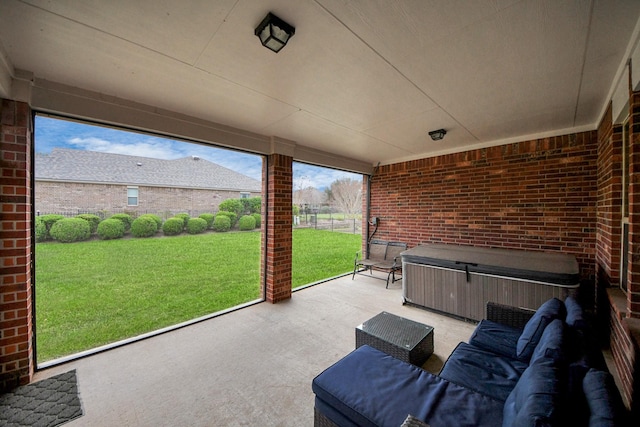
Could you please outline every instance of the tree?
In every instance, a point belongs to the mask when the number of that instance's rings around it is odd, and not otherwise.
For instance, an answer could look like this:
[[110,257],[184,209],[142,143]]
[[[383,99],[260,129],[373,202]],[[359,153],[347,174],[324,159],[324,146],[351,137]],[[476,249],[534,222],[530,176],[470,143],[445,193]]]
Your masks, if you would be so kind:
[[332,202],[338,210],[346,214],[354,215],[361,212],[362,208],[362,181],[357,180],[350,178],[344,178],[336,180],[332,183],[330,189],[327,193],[330,197]]

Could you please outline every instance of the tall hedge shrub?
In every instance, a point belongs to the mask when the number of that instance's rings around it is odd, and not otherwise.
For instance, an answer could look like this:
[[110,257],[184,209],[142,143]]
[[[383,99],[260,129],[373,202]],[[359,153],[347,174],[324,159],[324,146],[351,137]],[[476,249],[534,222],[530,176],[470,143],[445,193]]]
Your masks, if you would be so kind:
[[50,232],[51,237],[60,242],[64,243],[68,243],[86,240],[91,236],[89,222],[79,218],[65,218],[57,221],[52,225]]
[[220,211],[224,211],[231,212],[236,214],[236,218],[240,217],[244,212],[244,206],[240,199],[227,199],[220,203],[219,207],[218,207]]
[[158,229],[156,221],[153,218],[142,216],[135,219],[131,225],[131,234],[135,237],[150,237],[156,234]]
[[123,221],[116,219],[110,218],[100,222],[97,228],[97,234],[100,239],[105,240],[118,239],[123,237],[125,232],[125,226]]

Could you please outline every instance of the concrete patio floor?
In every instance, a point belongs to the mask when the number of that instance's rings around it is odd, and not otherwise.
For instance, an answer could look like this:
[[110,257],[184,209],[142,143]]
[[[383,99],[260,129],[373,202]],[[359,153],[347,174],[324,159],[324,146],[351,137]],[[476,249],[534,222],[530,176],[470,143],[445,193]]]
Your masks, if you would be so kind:
[[65,425],[73,426],[205,426],[250,425],[259,426],[313,426],[313,395],[310,383],[316,375],[354,349],[356,326],[382,311],[387,311],[434,327],[435,352],[423,367],[436,373],[458,342],[468,340],[476,325],[402,304],[401,281],[385,288],[385,282],[364,276],[347,276],[294,292],[290,300],[276,304],[261,303],[187,327],[95,355],[37,372],[35,381],[76,368],[84,416]]

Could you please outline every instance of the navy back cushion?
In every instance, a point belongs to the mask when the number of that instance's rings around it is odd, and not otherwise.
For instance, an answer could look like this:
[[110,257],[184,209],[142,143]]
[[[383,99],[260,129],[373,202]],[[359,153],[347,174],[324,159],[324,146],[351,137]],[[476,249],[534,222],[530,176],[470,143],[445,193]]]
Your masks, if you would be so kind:
[[557,421],[558,401],[560,393],[560,386],[559,369],[551,359],[541,358],[527,368],[506,400],[503,411],[503,427],[538,427],[554,425]]
[[549,358],[556,362],[561,361],[564,357],[563,339],[565,326],[563,321],[559,319],[555,319],[549,323],[545,329],[532,355],[530,362],[532,365],[537,360],[541,358]]
[[574,297],[570,296],[565,299],[564,303],[567,311],[566,318],[566,322],[569,326],[580,329],[584,329],[586,326],[586,322],[582,308]]
[[564,303],[557,298],[553,298],[542,304],[530,320],[526,324],[516,346],[516,355],[518,359],[528,362],[530,359],[547,325],[555,319],[559,319],[564,320],[566,313],[566,309]]
[[590,410],[589,423],[589,427],[604,427],[621,425],[624,421],[625,411],[619,392],[611,375],[609,372],[594,369],[590,369],[586,374],[583,380],[583,390]]

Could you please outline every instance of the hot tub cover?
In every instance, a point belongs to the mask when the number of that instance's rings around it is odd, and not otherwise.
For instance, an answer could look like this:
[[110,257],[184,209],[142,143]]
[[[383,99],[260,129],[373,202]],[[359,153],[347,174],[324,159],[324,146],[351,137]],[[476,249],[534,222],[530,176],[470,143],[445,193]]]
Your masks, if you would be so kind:
[[491,248],[446,244],[426,244],[417,246],[401,253],[403,262],[428,265],[464,271],[471,273],[480,273],[546,283],[560,286],[575,287],[579,285],[579,267],[576,259],[573,255],[558,253],[550,253],[511,249]]

